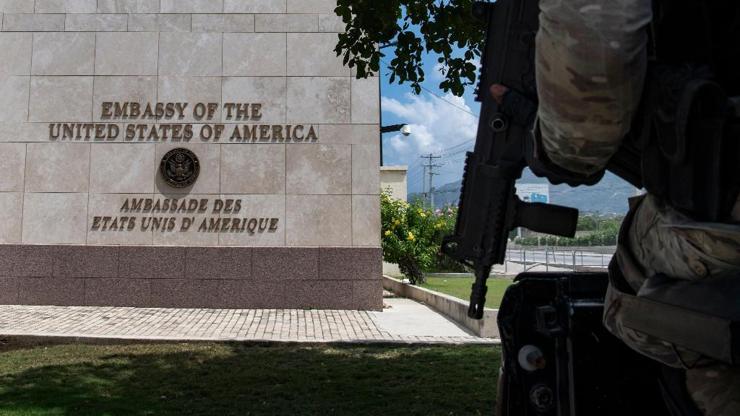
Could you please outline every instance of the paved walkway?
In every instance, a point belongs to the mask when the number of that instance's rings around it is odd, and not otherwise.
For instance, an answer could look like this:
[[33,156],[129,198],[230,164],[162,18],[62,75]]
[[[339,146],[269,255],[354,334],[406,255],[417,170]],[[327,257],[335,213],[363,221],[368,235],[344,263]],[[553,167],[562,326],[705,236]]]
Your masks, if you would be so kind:
[[4,306],[0,306],[0,336],[13,336],[186,341],[267,341],[290,342],[377,342],[442,344],[495,343],[495,340],[476,337],[426,306],[407,299],[386,298],[387,308],[382,312],[323,310],[264,310],[166,309],[111,307]]

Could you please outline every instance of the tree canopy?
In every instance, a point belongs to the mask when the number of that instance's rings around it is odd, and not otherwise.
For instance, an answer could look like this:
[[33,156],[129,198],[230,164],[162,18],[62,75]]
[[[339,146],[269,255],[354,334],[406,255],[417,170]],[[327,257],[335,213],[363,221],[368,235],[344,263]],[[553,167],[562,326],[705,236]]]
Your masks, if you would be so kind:
[[[339,0],[335,13],[341,17],[346,27],[345,33],[341,33],[335,51],[339,57],[343,55],[345,65],[355,69],[357,78],[366,78],[379,72],[382,65],[390,69],[390,82],[408,83],[418,95],[421,90],[421,84],[425,79],[423,57],[425,53],[439,54],[438,61],[444,69],[444,78],[439,87],[458,96],[463,94],[466,86],[475,84],[477,67],[473,62],[480,57],[484,38],[484,28],[482,23],[474,18],[472,12],[473,0]],[[395,57],[389,61],[383,59],[390,48],[395,48]]]

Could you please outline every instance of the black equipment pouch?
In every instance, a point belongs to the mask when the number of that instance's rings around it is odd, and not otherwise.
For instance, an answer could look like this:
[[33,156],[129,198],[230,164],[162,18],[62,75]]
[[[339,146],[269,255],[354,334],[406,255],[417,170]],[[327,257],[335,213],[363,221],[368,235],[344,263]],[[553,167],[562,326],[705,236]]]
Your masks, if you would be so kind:
[[[737,120],[734,116],[733,101],[727,97],[722,87],[711,79],[709,69],[703,66],[687,65],[656,65],[650,68],[647,79],[647,89],[631,135],[625,145],[628,153],[639,154],[641,178],[634,184],[661,198],[672,206],[700,221],[718,222],[728,220],[739,190],[737,179],[740,175],[740,158],[738,140]],[[628,158],[618,154],[613,161],[612,166]]]
[[740,191],[740,112],[738,107],[740,91],[740,45],[737,41],[740,31],[740,8],[735,1],[704,2],[697,0],[653,0],[653,21],[650,28],[648,49],[649,61],[641,104],[632,122],[632,129],[620,151],[610,161],[608,169],[637,187],[642,188],[698,221],[715,222],[731,222],[731,213]]

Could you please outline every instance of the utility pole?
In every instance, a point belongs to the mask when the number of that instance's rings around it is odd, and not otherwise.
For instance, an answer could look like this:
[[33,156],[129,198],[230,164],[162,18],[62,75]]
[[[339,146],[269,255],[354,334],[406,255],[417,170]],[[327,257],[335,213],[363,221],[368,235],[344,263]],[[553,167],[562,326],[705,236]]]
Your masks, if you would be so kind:
[[439,159],[443,156],[436,156],[431,153],[420,157],[428,162],[423,165],[424,169],[425,175],[427,175],[428,184],[428,188],[427,188],[425,183],[425,189],[428,189],[428,199],[429,204],[431,209],[434,209],[434,195],[433,178],[436,174],[434,172],[434,168],[441,167],[441,165],[433,163],[435,159]]

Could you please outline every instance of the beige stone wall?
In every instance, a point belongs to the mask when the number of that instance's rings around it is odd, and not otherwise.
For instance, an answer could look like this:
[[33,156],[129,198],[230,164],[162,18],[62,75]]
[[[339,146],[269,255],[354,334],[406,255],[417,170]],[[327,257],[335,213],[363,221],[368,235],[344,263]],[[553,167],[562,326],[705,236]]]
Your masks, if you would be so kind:
[[381,166],[380,178],[381,188],[383,191],[390,190],[392,197],[405,201],[408,195],[407,179],[408,167],[406,166]]
[[[0,0],[0,244],[243,246],[379,246],[378,80],[355,80],[332,51],[342,24],[333,13],[333,0]],[[165,102],[263,103],[262,124],[316,125],[318,139],[309,143],[245,143],[207,140],[88,140],[54,141],[49,138],[49,123],[102,122],[101,103],[110,101]],[[116,215],[125,198],[167,198],[242,199],[244,217],[277,217],[280,225],[277,232],[261,234],[133,231],[111,232],[91,231],[94,216]],[[200,178],[193,187],[180,190],[167,187],[158,173],[160,159],[170,148],[183,147],[194,151],[201,161]],[[213,122],[230,124],[220,106]],[[188,113],[180,123],[197,122]]]
[[[392,197],[406,202],[408,194],[407,179],[408,167],[404,165],[400,165],[398,166],[384,166],[380,168],[380,178],[381,190],[386,191],[390,191]],[[389,276],[401,276],[401,273],[397,264],[383,262],[383,274]]]

